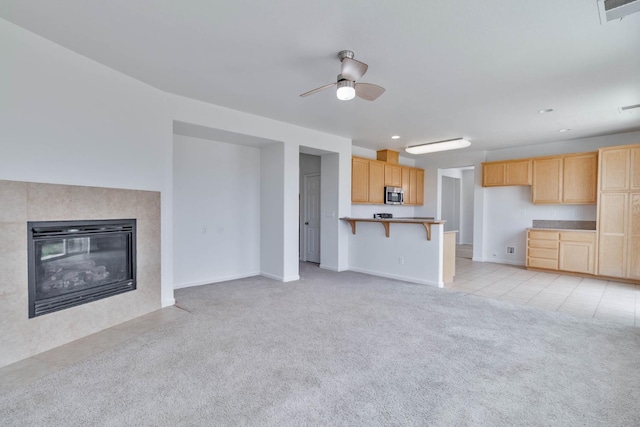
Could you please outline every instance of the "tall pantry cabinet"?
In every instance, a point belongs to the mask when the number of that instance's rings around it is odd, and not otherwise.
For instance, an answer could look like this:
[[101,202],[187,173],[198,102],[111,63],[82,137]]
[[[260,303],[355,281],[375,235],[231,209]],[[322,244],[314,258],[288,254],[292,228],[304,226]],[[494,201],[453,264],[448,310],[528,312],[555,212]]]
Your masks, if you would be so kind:
[[640,279],[640,144],[626,146],[608,147],[599,150],[599,184],[598,219],[599,241],[598,274],[608,276],[632,279]]

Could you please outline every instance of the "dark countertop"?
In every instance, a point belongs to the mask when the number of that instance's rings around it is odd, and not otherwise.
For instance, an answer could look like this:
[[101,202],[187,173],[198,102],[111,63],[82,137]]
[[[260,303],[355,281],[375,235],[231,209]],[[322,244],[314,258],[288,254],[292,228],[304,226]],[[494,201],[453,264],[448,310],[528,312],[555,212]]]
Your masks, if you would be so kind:
[[533,220],[531,229],[539,229],[562,230],[569,230],[592,231],[596,231],[596,221],[570,220]]

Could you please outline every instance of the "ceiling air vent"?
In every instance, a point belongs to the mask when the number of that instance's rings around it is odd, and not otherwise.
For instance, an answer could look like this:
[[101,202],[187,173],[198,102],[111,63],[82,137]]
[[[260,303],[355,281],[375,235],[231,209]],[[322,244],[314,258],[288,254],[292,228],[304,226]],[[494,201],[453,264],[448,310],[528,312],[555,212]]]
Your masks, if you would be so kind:
[[640,0],[598,0],[598,5],[601,24],[614,20],[623,18],[625,16],[640,11]]

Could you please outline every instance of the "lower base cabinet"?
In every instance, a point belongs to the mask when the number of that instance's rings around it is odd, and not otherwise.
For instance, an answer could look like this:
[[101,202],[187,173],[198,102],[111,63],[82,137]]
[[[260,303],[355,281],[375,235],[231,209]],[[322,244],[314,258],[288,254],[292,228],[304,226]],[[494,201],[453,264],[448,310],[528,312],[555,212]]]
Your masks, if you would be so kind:
[[595,231],[584,231],[538,230],[530,229],[527,233],[527,267],[591,274],[595,274]]
[[595,274],[595,232],[587,232],[570,231],[566,232],[560,232],[559,251],[559,270],[564,271],[583,273],[590,274]]

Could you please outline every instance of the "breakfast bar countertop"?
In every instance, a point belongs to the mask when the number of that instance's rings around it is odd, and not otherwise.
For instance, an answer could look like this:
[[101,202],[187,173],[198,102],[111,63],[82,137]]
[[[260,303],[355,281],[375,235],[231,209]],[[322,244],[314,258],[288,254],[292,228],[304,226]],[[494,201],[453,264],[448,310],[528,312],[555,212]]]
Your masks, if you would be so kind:
[[389,237],[389,229],[391,223],[406,224],[422,224],[425,228],[427,235],[427,240],[431,240],[431,225],[436,224],[444,224],[446,220],[436,220],[432,217],[412,217],[390,218],[358,218],[344,217],[339,219],[348,222],[351,226],[353,234],[356,234],[356,222],[374,222],[381,223],[385,229],[386,237]]

